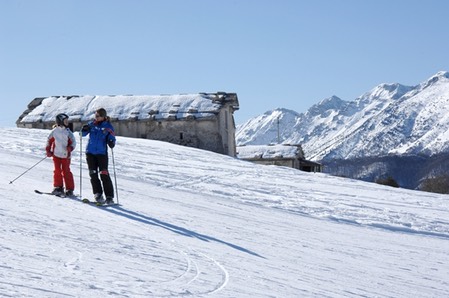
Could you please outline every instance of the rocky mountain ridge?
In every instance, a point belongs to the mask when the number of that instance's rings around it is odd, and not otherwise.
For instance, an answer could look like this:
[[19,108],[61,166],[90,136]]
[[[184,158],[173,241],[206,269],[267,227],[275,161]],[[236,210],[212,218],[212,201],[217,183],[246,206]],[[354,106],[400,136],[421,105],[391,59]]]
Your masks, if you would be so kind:
[[[440,162],[449,159],[449,72],[441,71],[416,86],[407,86],[396,83],[379,85],[352,101],[344,101],[336,96],[329,97],[312,106],[306,113],[299,113],[285,109],[276,109],[256,117],[237,127],[237,145],[259,145],[273,143],[302,144],[306,158],[323,164],[325,171],[332,174],[371,181],[383,176],[391,176],[400,181],[401,186],[416,189],[424,178],[448,172],[447,168],[438,166]],[[413,164],[419,164],[419,168],[413,174]],[[437,159],[439,163],[432,161]]]
[[345,159],[394,155],[422,155],[429,156],[439,153],[449,151],[449,72],[441,71],[417,86],[406,86],[399,84],[381,84],[352,101],[344,101],[336,96],[324,99],[310,108],[305,114],[285,109],[276,109],[256,117],[237,127],[237,144],[242,145],[277,143],[302,144],[307,158],[318,161],[333,159]]

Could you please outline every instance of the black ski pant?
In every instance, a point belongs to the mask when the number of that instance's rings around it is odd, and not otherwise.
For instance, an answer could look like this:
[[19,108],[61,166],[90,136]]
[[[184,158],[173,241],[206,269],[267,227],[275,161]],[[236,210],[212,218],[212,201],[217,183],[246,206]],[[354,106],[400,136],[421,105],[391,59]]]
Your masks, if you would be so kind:
[[114,198],[114,191],[112,181],[109,174],[108,169],[108,155],[100,155],[102,154],[96,155],[88,153],[87,152],[86,156],[89,172],[91,182],[94,195],[95,194],[103,194],[103,188],[106,198]]

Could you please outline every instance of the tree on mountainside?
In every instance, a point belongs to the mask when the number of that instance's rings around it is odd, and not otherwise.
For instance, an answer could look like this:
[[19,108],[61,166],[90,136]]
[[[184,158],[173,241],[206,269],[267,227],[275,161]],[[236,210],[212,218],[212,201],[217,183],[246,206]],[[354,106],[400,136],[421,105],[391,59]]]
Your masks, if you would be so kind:
[[447,174],[446,174],[438,176],[425,178],[421,184],[419,189],[423,191],[431,192],[443,194],[449,194],[449,175]]
[[399,186],[399,185],[395,179],[393,177],[389,176],[386,178],[378,178],[375,182],[378,184],[385,185],[398,188]]

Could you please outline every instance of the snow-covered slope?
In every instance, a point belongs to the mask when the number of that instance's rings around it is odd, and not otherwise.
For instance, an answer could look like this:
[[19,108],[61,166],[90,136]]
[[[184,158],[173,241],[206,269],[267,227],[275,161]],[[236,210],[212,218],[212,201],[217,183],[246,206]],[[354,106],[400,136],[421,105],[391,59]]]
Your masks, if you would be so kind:
[[253,145],[266,145],[272,143],[277,143],[278,138],[282,140],[294,134],[296,125],[301,120],[301,115],[291,110],[281,109],[282,108],[267,112],[264,114],[251,119],[243,125],[238,126],[236,138],[240,145],[250,144]]
[[[89,206],[74,200],[35,194],[33,189],[50,190],[52,186],[52,162],[47,158],[11,184],[12,180],[42,159],[47,130],[0,129],[0,168],[2,203],[0,207],[0,296],[15,297],[247,297],[449,297],[449,264],[446,259],[449,248],[449,203],[447,196],[393,188],[316,173],[308,173],[281,167],[257,165],[214,153],[150,140],[119,138],[114,150],[120,206],[106,209]],[[80,173],[80,159],[78,149],[74,154],[72,165],[78,192],[90,197],[90,187],[85,162]],[[82,187],[78,180],[82,172]]]
[[275,119],[283,119],[283,114],[294,115],[294,120],[280,121],[281,143],[302,144],[307,158],[315,160],[344,159],[358,158],[396,154],[413,155],[417,154],[429,156],[435,154],[449,151],[449,72],[440,72],[415,87],[410,87],[397,84],[381,84],[353,101],[345,102],[335,96],[324,100],[313,106],[305,114],[298,114],[292,111],[281,113],[282,109],[264,113],[264,123],[270,123],[262,125],[254,118],[237,128],[237,141],[238,145],[249,144],[265,144],[271,142],[278,142],[273,133],[277,125]]

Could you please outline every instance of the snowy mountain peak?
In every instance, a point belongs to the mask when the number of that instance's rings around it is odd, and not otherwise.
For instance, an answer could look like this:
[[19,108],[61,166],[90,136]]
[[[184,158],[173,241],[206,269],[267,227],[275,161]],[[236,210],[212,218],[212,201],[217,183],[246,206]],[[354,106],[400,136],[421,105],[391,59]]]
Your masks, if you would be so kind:
[[319,105],[325,106],[326,105],[332,105],[334,107],[340,103],[345,101],[334,95],[330,97],[324,99],[319,102]]
[[387,84],[389,83],[383,83],[370,90],[370,91],[364,94],[356,100],[364,101],[383,100],[387,100],[391,99],[395,100],[401,97],[416,87],[407,86],[397,83]]
[[236,137],[239,141],[239,145],[251,144],[256,145],[261,145],[273,143],[277,143],[279,137],[278,132],[279,132],[278,128],[282,127],[282,135],[292,134],[291,128],[295,127],[296,124],[301,115],[295,111],[283,108],[277,108],[277,109],[265,112],[264,114],[251,119],[243,125],[238,125],[237,130]]
[[439,82],[444,83],[442,84],[447,83],[447,82],[449,78],[449,72],[445,71],[439,71],[439,72],[432,76],[427,80],[420,85],[422,90],[423,89],[424,89],[435,84]]
[[264,115],[272,120],[277,118],[286,116],[287,115],[300,115],[297,112],[289,109],[283,108],[276,108],[276,109],[269,111],[265,112]]
[[[388,84],[384,83],[379,85],[352,101],[344,101],[336,96],[329,97],[312,106],[306,113],[300,114],[290,111],[291,121],[282,121],[279,126],[282,143],[301,144],[308,158],[319,161],[331,159],[345,159],[378,156],[383,156],[391,154],[403,155],[418,154],[432,155],[438,153],[449,152],[449,108],[449,72],[441,71],[417,86],[407,86],[396,83]],[[259,116],[238,127],[237,132],[237,144],[258,145],[267,144],[276,140],[278,124],[272,121],[270,125],[265,121],[263,126],[256,120]]]
[[324,99],[319,102],[319,103],[312,106],[306,113],[307,116],[314,116],[321,115],[331,110],[339,110],[343,108],[343,107],[347,105],[347,102],[343,101],[343,100],[336,96],[332,96]]
[[449,79],[449,72],[447,71],[441,71],[437,72],[434,76],[431,77],[439,77]]

